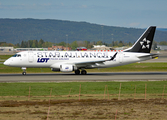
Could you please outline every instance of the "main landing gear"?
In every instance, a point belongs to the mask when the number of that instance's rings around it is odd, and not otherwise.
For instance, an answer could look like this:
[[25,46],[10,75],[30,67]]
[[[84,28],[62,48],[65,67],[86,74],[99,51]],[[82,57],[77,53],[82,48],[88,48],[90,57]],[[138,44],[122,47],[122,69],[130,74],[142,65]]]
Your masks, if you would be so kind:
[[21,69],[23,70],[22,75],[26,75],[26,67],[22,67]]
[[81,73],[82,75],[86,75],[87,73],[87,71],[86,70],[82,70]]
[[87,73],[87,71],[85,70],[83,70],[80,72],[79,68],[78,70],[75,70],[75,74],[78,75],[81,73],[81,76],[82,75],[86,75]]

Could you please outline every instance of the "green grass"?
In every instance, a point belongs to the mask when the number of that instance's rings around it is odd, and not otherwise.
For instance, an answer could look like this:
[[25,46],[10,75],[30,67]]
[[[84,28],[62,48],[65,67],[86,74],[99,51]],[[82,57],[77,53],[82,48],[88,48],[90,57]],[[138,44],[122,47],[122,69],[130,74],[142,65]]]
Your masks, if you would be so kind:
[[[134,63],[132,64],[121,66],[109,68],[95,69],[89,69],[87,70],[88,74],[90,72],[132,72],[153,71],[167,71],[167,63]],[[9,67],[2,64],[0,64],[0,73],[20,73],[22,72],[21,68],[15,67]],[[52,72],[50,68],[27,68],[27,73],[39,73]]]
[[0,59],[7,59],[11,57],[12,56],[14,55],[0,55]]
[[[0,83],[0,96],[28,96],[29,92],[29,87],[31,87],[31,95],[34,96],[49,96],[51,88],[52,88],[52,95],[68,95],[71,88],[71,95],[78,94],[79,94],[79,89],[81,84],[81,94],[104,94],[104,90],[106,85],[107,85],[109,94],[118,94],[119,92],[120,82],[67,82],[65,83]],[[150,94],[162,94],[164,86],[165,85],[167,85],[167,81],[157,81],[155,82],[125,82],[121,83],[121,94],[133,94],[136,86],[136,93],[139,94],[144,94],[145,92],[145,84],[147,84],[147,93]]]
[[[167,63],[132,63],[134,64],[130,64],[122,66],[114,67],[110,68],[98,69],[99,72],[131,72],[146,71],[166,71],[167,69]],[[90,71],[95,72],[97,72],[97,69],[91,69]],[[89,72],[89,70],[87,71]]]
[[[12,67],[6,66],[2,64],[0,64],[0,73],[22,73],[22,69],[18,67]],[[27,70],[27,73],[39,73],[52,72],[51,69],[52,68],[27,68],[26,72]]]

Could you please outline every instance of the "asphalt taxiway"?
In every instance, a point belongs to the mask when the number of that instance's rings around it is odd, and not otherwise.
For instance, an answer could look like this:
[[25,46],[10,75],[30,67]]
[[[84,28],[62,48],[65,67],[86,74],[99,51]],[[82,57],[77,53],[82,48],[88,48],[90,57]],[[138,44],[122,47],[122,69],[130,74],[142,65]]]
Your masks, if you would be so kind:
[[79,82],[83,81],[81,82],[87,81],[85,82],[94,81],[131,81],[158,81],[167,80],[167,72],[121,72],[118,72],[114,73],[89,73],[86,75],[76,75],[73,73],[42,73],[38,74],[26,73],[28,74],[23,76],[20,72],[20,74],[0,74],[0,82]]

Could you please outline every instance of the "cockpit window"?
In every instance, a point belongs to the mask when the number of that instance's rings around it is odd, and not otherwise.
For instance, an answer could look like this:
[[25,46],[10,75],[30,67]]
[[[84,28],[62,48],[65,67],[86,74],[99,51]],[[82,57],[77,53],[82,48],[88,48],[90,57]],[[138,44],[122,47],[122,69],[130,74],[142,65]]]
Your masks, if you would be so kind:
[[17,57],[21,57],[21,54],[17,54]]
[[21,54],[16,54],[14,55],[12,56],[14,57],[21,57]]
[[11,57],[16,57],[18,55],[16,54]]

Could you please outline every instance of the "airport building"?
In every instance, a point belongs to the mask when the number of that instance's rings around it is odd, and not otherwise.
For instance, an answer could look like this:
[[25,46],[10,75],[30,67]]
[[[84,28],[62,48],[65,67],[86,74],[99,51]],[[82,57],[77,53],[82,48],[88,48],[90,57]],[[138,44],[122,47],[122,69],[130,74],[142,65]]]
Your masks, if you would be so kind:
[[13,52],[14,50],[14,48],[12,47],[0,47],[0,52]]
[[93,48],[90,50],[115,50],[111,47],[108,47],[104,45],[93,45]]
[[51,51],[69,51],[73,49],[70,47],[58,46],[51,46],[53,47],[48,47],[48,50]]
[[26,51],[48,51],[48,48],[18,48],[14,49],[15,52]]
[[166,50],[167,52],[167,45],[157,45],[157,49],[162,50]]
[[87,48],[85,47],[78,47],[77,46],[76,51],[87,51]]

